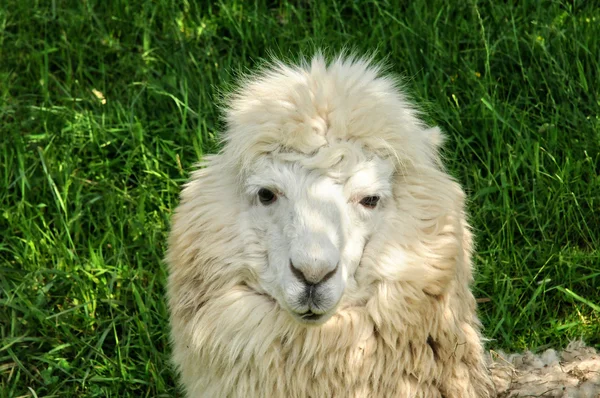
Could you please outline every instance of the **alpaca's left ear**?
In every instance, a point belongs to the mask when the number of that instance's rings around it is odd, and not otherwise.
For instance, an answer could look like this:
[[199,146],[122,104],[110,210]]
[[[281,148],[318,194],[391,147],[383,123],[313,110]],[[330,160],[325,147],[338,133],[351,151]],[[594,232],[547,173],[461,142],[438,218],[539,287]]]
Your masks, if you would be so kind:
[[436,126],[425,130],[424,134],[425,134],[430,144],[436,151],[440,149],[443,144],[444,144],[446,139],[444,134],[438,126]]

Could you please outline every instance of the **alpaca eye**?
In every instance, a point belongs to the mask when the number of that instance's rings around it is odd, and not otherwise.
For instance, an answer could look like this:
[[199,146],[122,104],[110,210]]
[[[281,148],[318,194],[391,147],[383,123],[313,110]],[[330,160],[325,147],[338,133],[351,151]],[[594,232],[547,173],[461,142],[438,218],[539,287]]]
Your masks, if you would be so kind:
[[377,196],[368,196],[363,198],[360,202],[360,204],[367,208],[372,209],[376,207],[381,197]]
[[270,190],[265,188],[261,188],[258,192],[258,196],[260,201],[263,205],[268,205],[274,202],[277,198],[276,194]]

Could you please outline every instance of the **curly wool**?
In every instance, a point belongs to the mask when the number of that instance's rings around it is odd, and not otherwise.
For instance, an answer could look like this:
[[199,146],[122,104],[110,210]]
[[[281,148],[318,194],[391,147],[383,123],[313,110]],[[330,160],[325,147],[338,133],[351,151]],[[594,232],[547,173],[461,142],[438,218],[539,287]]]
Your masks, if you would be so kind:
[[[439,128],[426,128],[392,79],[381,75],[380,68],[367,60],[340,57],[328,63],[319,54],[308,63],[290,67],[279,63],[246,80],[230,100],[226,115],[225,145],[221,153],[208,158],[183,189],[180,204],[174,215],[166,260],[169,267],[168,295],[174,360],[188,397],[378,397],[487,398],[495,394],[485,361],[475,300],[469,288],[472,281],[472,238],[464,211],[464,194],[460,186],[444,171],[437,151],[443,139]],[[340,177],[363,157],[375,155],[392,160],[396,171],[392,180],[394,211],[365,246],[357,273],[351,277],[334,316],[318,328],[300,324],[261,288],[256,275],[264,270],[265,248],[240,209],[240,183],[251,176],[253,167],[267,156]]]
[[523,354],[513,354],[509,355],[502,352],[496,352],[489,356],[492,363],[491,370],[499,398],[538,397],[577,398],[600,398],[600,355],[593,347],[588,347],[581,341],[573,341],[560,353],[551,348],[540,354],[534,354],[528,351]]

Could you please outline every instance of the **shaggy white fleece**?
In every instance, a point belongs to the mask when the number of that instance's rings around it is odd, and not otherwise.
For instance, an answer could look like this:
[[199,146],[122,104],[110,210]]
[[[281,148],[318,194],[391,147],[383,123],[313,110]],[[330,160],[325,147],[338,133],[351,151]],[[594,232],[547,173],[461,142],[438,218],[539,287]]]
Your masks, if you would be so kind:
[[246,79],[228,101],[224,149],[206,160],[183,190],[173,221],[167,257],[169,268],[168,290],[173,356],[188,397],[429,397],[461,398],[494,396],[494,388],[486,365],[475,301],[469,287],[472,281],[472,239],[464,211],[464,192],[444,170],[437,150],[443,141],[440,129],[425,127],[394,81],[369,60],[339,57],[329,63],[320,55],[296,67],[277,63]]
[[535,355],[529,351],[524,354],[514,354],[508,355],[502,352],[493,353],[490,358],[492,364],[491,369],[494,383],[497,389],[499,398],[536,397],[585,398],[600,398],[600,354],[580,341],[574,341],[568,345],[566,349],[559,353],[553,349],[549,349],[539,355]]

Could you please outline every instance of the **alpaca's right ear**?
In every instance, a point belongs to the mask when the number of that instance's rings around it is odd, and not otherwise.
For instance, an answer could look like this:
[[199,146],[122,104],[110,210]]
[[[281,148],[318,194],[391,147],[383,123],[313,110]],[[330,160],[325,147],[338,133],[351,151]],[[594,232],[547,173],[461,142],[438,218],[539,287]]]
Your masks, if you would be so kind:
[[431,150],[431,154],[435,162],[442,168],[444,168],[444,165],[442,159],[441,149],[444,144],[446,140],[445,134],[441,130],[438,126],[437,126],[426,129],[424,133],[427,144]]
[[446,141],[446,137],[438,126],[435,126],[424,131],[425,136],[426,134],[427,139],[430,144],[436,151],[440,149]]

